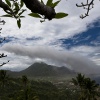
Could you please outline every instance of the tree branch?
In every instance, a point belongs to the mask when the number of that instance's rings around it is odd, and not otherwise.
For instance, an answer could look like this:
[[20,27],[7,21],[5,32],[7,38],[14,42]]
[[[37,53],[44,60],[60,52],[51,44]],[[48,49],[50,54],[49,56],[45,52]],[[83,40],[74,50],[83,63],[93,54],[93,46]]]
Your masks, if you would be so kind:
[[[5,21],[0,19],[0,24],[1,22],[0,26],[2,23],[4,25],[6,22]],[[3,28],[0,28],[0,32],[2,29]]]
[[[6,57],[8,56],[3,53],[1,53],[0,56],[0,58]],[[5,21],[0,19],[1,26],[3,24],[4,26],[5,22]],[[0,67],[8,63],[9,61],[5,62],[4,61],[1,65],[0,63]],[[0,39],[0,43],[2,43],[5,39],[4,37],[1,41]],[[0,28],[0,31],[3,29],[1,28]],[[2,0],[0,0],[0,1],[1,1]],[[0,33],[1,33],[1,32],[0,32]]]
[[6,4],[1,0],[0,1],[0,6],[6,13],[8,9],[10,12],[12,12],[12,11],[8,5]]
[[49,6],[44,5],[44,4],[37,0],[22,0],[25,4],[27,8],[31,10],[32,12],[37,13],[43,15],[44,15],[44,17],[50,20],[52,20],[55,16],[56,14],[54,8],[53,8]]
[[94,0],[91,0],[89,3],[89,0],[87,0],[86,4],[85,5],[82,1],[81,5],[76,4],[77,7],[82,7],[88,11],[86,12],[84,16],[83,14],[79,17],[83,19],[84,18],[88,16],[89,16],[89,11],[93,8],[94,2],[93,4]]
[[1,65],[0,63],[0,67],[8,63],[9,61],[5,62],[4,61]]

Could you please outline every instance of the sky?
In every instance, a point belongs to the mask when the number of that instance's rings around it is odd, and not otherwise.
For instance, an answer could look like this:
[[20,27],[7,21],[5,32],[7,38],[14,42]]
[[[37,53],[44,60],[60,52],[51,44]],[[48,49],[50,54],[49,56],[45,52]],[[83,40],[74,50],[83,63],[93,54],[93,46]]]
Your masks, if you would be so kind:
[[[19,30],[16,23],[16,20],[11,18],[1,18],[6,21],[6,25],[1,25],[2,29],[0,37],[1,38],[5,37],[7,39],[2,43],[0,45],[0,53],[4,53],[8,55],[6,56],[8,57],[0,59],[0,63],[5,62],[10,59],[10,62],[0,68],[3,69],[7,69],[15,71],[19,71],[24,69],[28,67],[34,63],[35,62],[46,62],[44,63],[55,65],[60,67],[61,66],[65,66],[77,72],[88,73],[96,74],[100,74],[100,10],[99,12],[100,6],[100,2],[99,0],[95,0],[94,4],[94,8],[90,11],[89,16],[84,19],[80,19],[80,15],[85,13],[87,11],[82,8],[80,8],[76,7],[76,3],[80,4],[82,0],[80,2],[77,0],[62,0],[56,8],[55,11],[58,12],[64,12],[69,14],[68,17],[61,19],[54,19],[50,21],[46,20],[46,22],[42,23],[40,23],[40,19],[33,18],[27,15],[32,12],[28,10],[24,13],[25,17],[21,20],[22,26]],[[1,8],[0,11],[0,15],[1,15],[5,14]],[[48,0],[44,0],[45,2]],[[86,0],[83,1],[86,2]]]

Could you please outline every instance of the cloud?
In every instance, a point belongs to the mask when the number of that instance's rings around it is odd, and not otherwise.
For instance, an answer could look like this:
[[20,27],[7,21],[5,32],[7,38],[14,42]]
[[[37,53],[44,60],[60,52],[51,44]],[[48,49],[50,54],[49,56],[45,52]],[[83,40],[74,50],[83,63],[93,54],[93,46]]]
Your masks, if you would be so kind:
[[79,54],[89,58],[90,59],[96,64],[100,66],[100,47],[94,47],[83,45],[84,46],[80,46],[72,47],[71,50],[73,52],[79,53]]
[[[89,27],[94,27],[93,23],[97,21],[100,22],[100,15],[99,11],[100,5],[100,1],[99,0],[95,0],[94,3],[95,4],[93,9],[91,10],[89,14],[90,16],[84,19],[83,20],[78,17],[83,13],[85,13],[85,9],[76,7],[76,3],[78,3],[80,4],[82,0],[79,3],[79,0],[62,0],[56,9],[56,12],[64,12],[69,14],[69,16],[65,18],[61,19],[58,20],[54,19],[51,21],[46,20],[46,22],[42,23],[40,23],[40,19],[33,18],[27,15],[28,14],[31,12],[28,10],[24,13],[25,17],[24,19],[21,19],[21,25],[22,25],[21,29],[18,29],[16,22],[16,20],[12,18],[1,18],[4,19],[6,22],[6,24],[0,27],[2,27],[3,28],[2,33],[2,37],[13,37],[15,38],[11,38],[10,45],[8,44],[2,47],[7,51],[8,58],[5,59],[11,59],[12,65],[10,63],[2,67],[9,68],[13,65],[12,70],[13,68],[17,70],[25,68],[32,64],[37,58],[46,62],[56,63],[58,65],[69,64],[74,69],[78,71],[85,72],[94,72],[98,71],[94,68],[95,64],[92,62],[93,61],[97,64],[100,65],[100,58],[99,54],[97,57],[96,53],[100,53],[97,51],[100,50],[98,47],[92,48],[93,47],[83,46],[73,47],[70,51],[66,51],[65,47],[62,47],[62,41],[57,41],[60,39],[67,39],[71,38],[75,35],[80,34],[83,32],[84,32],[91,28]],[[0,8],[0,14],[4,14],[4,13]],[[17,45],[17,44],[21,44],[22,45]],[[93,60],[92,61],[90,61],[89,59]],[[45,2],[48,0],[44,0]],[[57,50],[55,49],[59,49],[59,51]],[[83,56],[79,56],[79,54],[81,55]],[[3,60],[1,59],[0,59],[1,61]],[[53,0],[55,1],[57,0]],[[35,40],[34,38],[35,36]]]
[[53,63],[57,62],[55,63],[65,64],[69,66],[74,70],[78,72],[86,73],[90,74],[91,73],[99,73],[100,69],[100,68],[98,69],[97,69],[98,67],[91,61],[87,58],[82,56],[77,53],[63,50],[64,51],[60,50],[52,49],[51,47],[41,46],[32,46],[34,47],[30,46],[16,45],[12,45],[9,44],[5,45],[2,47],[2,50],[4,50],[8,52],[13,53],[18,56],[18,55],[25,58],[25,57],[29,57],[31,59],[38,59],[36,58],[42,59],[53,62]]
[[[43,44],[46,44],[61,38],[68,38],[76,34],[78,34],[87,30],[88,30],[89,26],[88,28],[87,26],[100,18],[99,7],[100,6],[98,1],[95,2],[95,6],[93,10],[90,11],[90,16],[84,19],[83,20],[79,18],[79,15],[82,13],[84,13],[84,10],[82,8],[78,8],[76,7],[76,3],[81,3],[77,0],[73,1],[74,0],[62,0],[61,2],[56,9],[56,12],[64,12],[69,14],[69,16],[63,19],[58,19],[60,20],[54,19],[51,21],[46,20],[46,22],[42,23],[40,23],[40,19],[33,18],[27,15],[27,14],[31,12],[29,10],[23,15],[27,16],[20,22],[22,22],[22,26],[20,30],[18,28],[16,22],[16,20],[11,18],[5,19],[6,23],[7,22],[5,26],[1,26],[3,27],[2,34],[3,32],[2,36],[12,36],[16,37],[20,39],[23,39],[33,37],[39,37],[43,38]],[[41,43],[42,39],[40,42]],[[45,1],[47,0],[43,0]],[[55,1],[57,0],[53,0]],[[63,4],[63,8],[62,6]]]

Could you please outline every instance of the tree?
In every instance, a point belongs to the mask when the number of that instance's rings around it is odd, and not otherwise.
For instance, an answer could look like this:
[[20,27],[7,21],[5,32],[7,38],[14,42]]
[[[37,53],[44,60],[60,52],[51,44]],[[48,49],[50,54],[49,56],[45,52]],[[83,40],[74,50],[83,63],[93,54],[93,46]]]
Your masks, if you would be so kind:
[[25,88],[26,88],[28,83],[28,79],[26,75],[24,75],[22,76],[22,80],[24,87]]
[[0,80],[3,90],[5,86],[5,84],[8,80],[9,77],[8,76],[6,70],[0,70]]
[[98,89],[99,85],[98,83],[97,85],[95,80],[91,80],[90,78],[85,78],[84,85],[85,92],[84,90],[85,94],[85,96],[87,100],[97,100],[98,94]]
[[80,89],[80,95],[79,100],[97,100],[98,95],[99,91],[98,93],[99,84],[98,84],[93,80],[92,80],[89,78],[85,78],[85,76],[80,74],[79,74],[75,77],[77,78],[72,78],[72,83],[73,81],[74,85],[78,86]]
[[27,76],[23,75],[22,77],[22,81],[24,86],[24,88],[25,100],[28,100],[28,89],[27,84],[28,86],[28,80]]
[[78,86],[80,89],[80,100],[84,100],[84,91],[83,93],[84,87],[83,89],[84,85],[84,78],[85,80],[84,74],[83,76],[80,72],[76,77],[77,78],[72,78],[72,83],[73,81],[74,85]]

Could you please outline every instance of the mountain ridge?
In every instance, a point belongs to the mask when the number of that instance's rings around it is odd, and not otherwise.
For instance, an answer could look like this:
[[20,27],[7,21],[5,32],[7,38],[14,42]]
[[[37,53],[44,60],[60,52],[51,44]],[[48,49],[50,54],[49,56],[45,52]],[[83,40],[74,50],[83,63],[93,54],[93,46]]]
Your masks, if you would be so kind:
[[74,74],[76,73],[72,70],[68,69],[69,68],[62,66],[63,67],[52,66],[54,65],[49,65],[43,62],[39,63],[37,62],[33,64],[27,68],[21,71],[17,72],[8,71],[8,73],[12,76],[20,76],[25,75],[31,77],[39,77],[37,76],[43,77],[58,76],[65,76],[73,74]]

